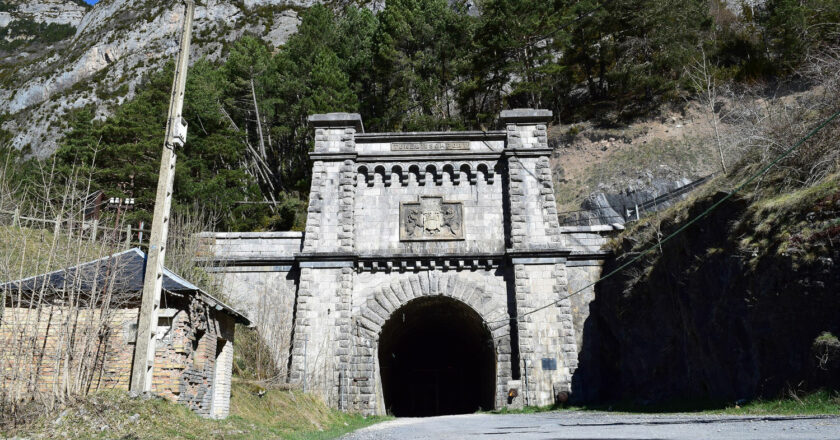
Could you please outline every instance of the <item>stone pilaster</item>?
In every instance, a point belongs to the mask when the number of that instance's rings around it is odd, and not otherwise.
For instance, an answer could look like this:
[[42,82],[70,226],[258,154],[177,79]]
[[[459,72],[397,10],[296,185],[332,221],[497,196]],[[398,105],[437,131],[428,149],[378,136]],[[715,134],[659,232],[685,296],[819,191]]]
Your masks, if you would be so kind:
[[322,210],[323,210],[323,195],[325,172],[324,161],[315,161],[313,164],[312,178],[309,205],[307,211],[307,222],[305,230],[304,243],[303,248],[304,252],[313,252],[317,248],[317,244],[319,240]]
[[567,251],[563,247],[563,240],[558,221],[550,162],[546,123],[551,119],[551,112],[544,110],[517,109],[503,112],[500,117],[506,128],[507,138],[506,152],[509,178],[510,234],[510,252],[514,268],[514,289],[516,301],[521,381],[526,405],[544,405],[553,403],[558,393],[571,391],[571,373],[577,365],[577,353],[570,300],[566,297],[568,293],[565,266]]
[[578,353],[571,300],[568,296],[568,282],[565,264],[555,264],[554,269],[554,275],[555,281],[554,292],[559,301],[557,302],[558,321],[560,325],[560,345],[562,353],[561,362],[561,373],[559,380],[562,391],[571,392],[571,382],[573,374],[578,365]]
[[563,246],[563,236],[560,229],[553,185],[553,177],[548,156],[540,156],[536,163],[537,178],[539,183],[540,196],[539,194],[540,205],[542,209],[544,225],[547,237],[550,243]]
[[355,251],[354,234],[354,220],[356,181],[356,171],[355,162],[351,160],[345,160],[340,169],[339,185],[340,187],[339,210],[339,228],[338,235],[340,251],[349,253]]
[[326,402],[347,410],[352,399],[351,393],[353,348],[351,331],[353,282],[354,272],[351,265],[355,257],[354,218],[356,186],[355,134],[364,130],[359,114],[331,113],[310,116],[309,121],[315,130],[315,147],[311,154],[314,164],[306,230],[304,241],[295,317],[293,344],[289,377],[291,382],[301,385],[306,383],[313,392],[321,393]]
[[314,164],[306,231],[304,242],[304,252],[335,252],[352,253],[354,249],[354,232],[353,219],[356,175],[355,158],[355,134],[363,131],[361,118],[358,114],[340,113],[310,115],[309,122],[315,129],[315,143],[312,155]]
[[306,373],[304,369],[307,346],[309,338],[309,329],[311,317],[313,294],[312,288],[313,276],[313,268],[301,268],[297,299],[294,318],[294,330],[291,354],[291,367],[289,371],[289,382],[295,384],[302,385]]
[[551,171],[548,159],[550,152],[547,141],[547,131],[545,122],[551,119],[551,112],[546,110],[517,109],[502,112],[501,119],[506,125],[507,140],[506,151],[509,183],[508,183],[510,202],[511,247],[515,250],[547,249],[560,245],[561,237],[557,216]]
[[[349,405],[351,409],[366,414],[377,414],[376,377],[376,358],[377,354],[375,344],[379,335],[357,323],[355,327],[356,332],[352,336],[353,354],[351,360],[349,381],[352,400]],[[357,321],[365,318],[356,317]]]
[[524,166],[518,157],[510,157],[508,161],[509,175],[509,188],[510,204],[511,244],[512,248],[518,250],[527,247],[526,234],[527,227],[526,220],[527,212],[525,202],[525,190],[523,181],[525,174],[525,170]]
[[535,359],[534,354],[533,327],[533,318],[527,314],[534,308],[531,302],[529,274],[525,264],[514,264],[514,277],[517,314],[520,378],[522,386],[523,397],[526,405],[535,405],[534,395],[536,388],[532,371],[534,366]]
[[351,385],[352,377],[352,359],[353,349],[352,345],[351,322],[353,282],[354,272],[351,267],[343,267],[341,272],[338,290],[338,302],[335,306],[337,314],[336,323],[337,329],[336,333],[338,346],[335,353],[338,358],[338,371],[336,394],[338,398],[339,408],[346,411],[350,408],[354,393]]

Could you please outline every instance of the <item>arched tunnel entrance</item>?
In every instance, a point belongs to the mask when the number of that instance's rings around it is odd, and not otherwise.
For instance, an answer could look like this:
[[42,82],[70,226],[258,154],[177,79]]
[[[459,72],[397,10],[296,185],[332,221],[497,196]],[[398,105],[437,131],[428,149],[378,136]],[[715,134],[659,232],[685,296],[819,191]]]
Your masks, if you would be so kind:
[[390,414],[407,417],[470,413],[482,409],[492,409],[494,405],[496,367],[494,344],[489,331],[478,313],[462,302],[447,297],[426,297],[413,300],[394,312],[381,329],[378,352],[385,405]]

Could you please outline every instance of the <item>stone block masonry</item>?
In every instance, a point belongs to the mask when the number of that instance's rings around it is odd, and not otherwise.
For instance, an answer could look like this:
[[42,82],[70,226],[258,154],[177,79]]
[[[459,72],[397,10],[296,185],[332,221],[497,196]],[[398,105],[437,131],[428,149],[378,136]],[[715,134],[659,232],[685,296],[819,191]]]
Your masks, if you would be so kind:
[[[45,310],[11,307],[5,308],[0,329],[0,388],[6,396],[28,396],[34,393],[48,393],[74,386],[64,373],[68,371],[85,371],[92,377],[83,385],[91,391],[114,389],[128,391],[133,350],[136,337],[137,308],[120,308],[108,311],[104,318],[100,310],[71,311],[63,306],[48,306]],[[185,302],[175,297],[163,298],[169,307],[162,309],[156,332],[157,338],[152,392],[169,400],[182,403],[202,415],[217,418],[227,417],[229,410],[234,324],[233,319],[196,301]],[[75,341],[67,341],[66,322],[73,322]],[[92,333],[97,334],[92,343],[85,343]],[[68,367],[65,362],[75,363]]]
[[[139,315],[139,302],[145,255],[135,248],[73,267],[0,285],[4,306],[0,311],[0,399],[27,400],[40,393],[50,396],[82,396],[89,392],[111,389],[128,391]],[[251,324],[245,317],[165,268],[162,283],[164,287],[158,319],[152,328],[155,345],[151,392],[172,401],[179,402],[205,417],[224,418],[229,414],[229,405],[235,324]]]
[[[284,333],[291,346],[276,356],[288,359],[288,381],[321,396],[333,407],[370,414],[424,415],[464,412],[515,405],[546,405],[573,389],[571,381],[578,362],[581,304],[568,297],[570,287],[595,273],[581,267],[598,268],[604,254],[596,248],[603,238],[588,231],[566,231],[558,225],[546,127],[552,116],[547,110],[520,109],[501,112],[499,132],[365,133],[360,115],[343,113],[310,116],[315,138],[312,181],[306,229],[294,246],[291,236],[276,236],[276,247],[258,237],[239,236],[239,246],[219,246],[221,234],[208,252],[231,295],[253,312],[260,296],[279,295],[290,300],[271,312],[292,323]],[[245,283],[232,281],[247,271],[250,281],[270,289],[253,290]],[[286,279],[286,286],[267,281],[273,276]]]

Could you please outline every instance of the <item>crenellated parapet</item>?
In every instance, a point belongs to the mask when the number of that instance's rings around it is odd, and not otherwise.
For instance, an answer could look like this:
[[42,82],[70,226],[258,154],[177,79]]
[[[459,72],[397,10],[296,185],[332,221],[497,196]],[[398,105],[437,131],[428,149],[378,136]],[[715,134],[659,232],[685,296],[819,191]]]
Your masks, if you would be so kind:
[[492,186],[500,170],[499,160],[477,160],[475,161],[455,161],[415,162],[362,162],[357,167],[357,177],[359,185],[368,187],[381,186],[387,187],[416,186],[476,185],[480,181]]

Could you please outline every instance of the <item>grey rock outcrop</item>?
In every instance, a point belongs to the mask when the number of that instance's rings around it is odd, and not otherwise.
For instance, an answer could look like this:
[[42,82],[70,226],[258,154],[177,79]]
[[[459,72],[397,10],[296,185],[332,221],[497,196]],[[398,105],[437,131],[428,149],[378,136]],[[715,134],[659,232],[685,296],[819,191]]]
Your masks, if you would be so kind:
[[15,21],[28,19],[37,23],[58,24],[77,26],[89,9],[90,8],[69,0],[33,0],[29,1],[17,0],[7,0],[2,3],[11,10],[0,12],[0,27],[6,27]]
[[[94,103],[97,118],[106,118],[117,105],[134,96],[136,88],[144,76],[158,69],[175,56],[184,7],[178,2],[164,4],[150,0],[102,0],[82,15],[68,4],[84,9],[69,0],[38,0],[39,8],[28,3],[26,11],[39,10],[32,20],[43,22],[57,19],[54,12],[64,5],[70,13],[64,19],[77,27],[75,36],[22,59],[0,60],[0,69],[12,71],[6,77],[12,79],[0,84],[0,113],[12,115],[2,128],[13,133],[12,146],[41,157],[51,154],[57,147],[57,141],[63,133],[59,122],[74,110]],[[276,46],[282,45],[297,28],[300,19],[293,7],[312,6],[313,1],[249,0],[243,3],[230,0],[207,0],[196,8],[191,59],[195,61],[203,56],[213,61],[222,56],[222,47],[247,33],[261,36]],[[269,20],[265,14],[253,14],[252,8],[267,7],[273,13]]]
[[37,22],[61,24],[65,24],[75,26],[81,21],[88,9],[80,4],[70,1],[64,0],[25,0],[27,1],[16,0],[6,2],[17,6],[17,12],[20,17],[25,17]]
[[[657,211],[665,208],[685,198],[685,194],[674,194],[673,199],[668,196],[678,190],[692,184],[693,180],[686,178],[665,179],[661,178],[653,178],[646,181],[640,181],[633,185],[629,185],[620,190],[605,187],[602,191],[594,192],[587,197],[581,204],[581,210],[561,213],[561,224],[565,225],[584,226],[622,224],[635,218],[635,210],[639,209],[641,216],[646,212]],[[661,198],[669,198],[658,203],[653,203]]]

